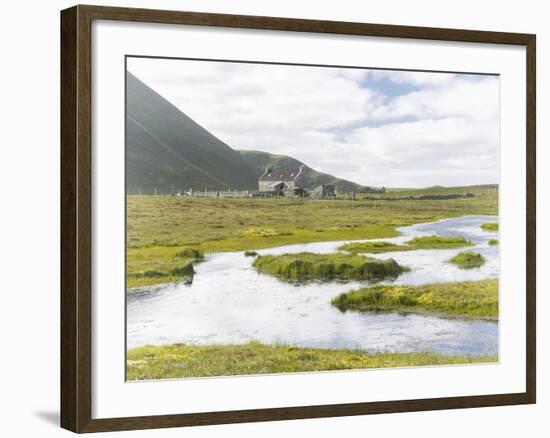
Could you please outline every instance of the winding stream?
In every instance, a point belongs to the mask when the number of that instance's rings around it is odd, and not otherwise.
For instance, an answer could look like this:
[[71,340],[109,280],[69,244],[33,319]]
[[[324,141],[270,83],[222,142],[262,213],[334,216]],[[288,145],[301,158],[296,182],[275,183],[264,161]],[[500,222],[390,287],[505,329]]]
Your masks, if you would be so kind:
[[[251,264],[254,259],[241,252],[208,254],[205,261],[196,265],[196,274],[192,285],[172,283],[146,288],[127,296],[127,347],[131,348],[148,344],[154,345],[176,343],[204,344],[215,343],[232,344],[253,341],[290,344],[303,347],[338,348],[358,348],[374,352],[379,351],[400,352],[431,351],[444,354],[493,355],[498,353],[498,323],[480,320],[466,320],[416,314],[340,312],[329,303],[338,294],[369,284],[367,282],[290,284],[267,275],[258,274]],[[476,244],[469,248],[484,255],[488,262],[479,269],[462,270],[445,261],[464,249],[440,250],[421,250],[375,254],[377,258],[393,258],[399,263],[411,267],[411,271],[401,275],[393,284],[421,284],[437,282],[497,278],[499,273],[498,246],[488,246],[488,239],[497,237],[495,233],[485,231],[480,228],[481,223],[497,221],[496,216],[468,216],[399,228],[401,235],[395,238],[375,239],[400,243],[420,235],[462,236]],[[256,251],[261,254],[279,254],[305,251],[323,253],[335,252],[345,241],[289,245]]]

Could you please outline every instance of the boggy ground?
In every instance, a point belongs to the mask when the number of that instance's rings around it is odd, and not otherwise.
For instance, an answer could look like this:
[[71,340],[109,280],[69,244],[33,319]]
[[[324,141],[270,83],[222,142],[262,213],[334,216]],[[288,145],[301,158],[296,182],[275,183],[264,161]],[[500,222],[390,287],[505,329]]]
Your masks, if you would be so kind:
[[[371,239],[398,236],[397,227],[465,215],[496,215],[498,199],[496,193],[480,193],[470,198],[442,200],[368,201],[295,199],[205,198],[161,196],[127,196],[127,287],[144,286],[177,280],[182,277],[175,274],[189,263],[197,263],[200,259],[177,255],[188,248],[198,250],[202,253],[250,250],[291,244],[324,241]],[[146,271],[157,272],[155,276],[145,276]]]
[[[431,201],[316,201],[305,199],[208,199],[160,196],[128,196],[128,287],[160,283],[180,279],[173,272],[189,263],[200,263],[203,255],[212,252],[249,250],[306,242],[381,238],[397,236],[396,227],[466,215],[497,215],[497,195],[490,193],[469,198]],[[332,370],[454,364],[497,361],[497,357],[448,356],[423,352],[408,354],[368,353],[363,351],[304,348],[282,345],[266,345],[254,342],[243,345],[188,345],[144,346],[128,351],[127,371],[129,380]],[[399,307],[406,301],[406,310],[434,312],[496,319],[496,280],[488,280],[482,291],[465,282],[445,290],[462,294],[462,298],[444,294],[438,285],[430,285],[423,290],[411,289],[408,301],[395,295],[398,303],[377,299],[376,307]],[[167,274],[149,277],[142,275],[149,270]],[[474,300],[481,309],[463,308]],[[373,310],[366,307],[352,309],[350,305],[346,310]],[[251,264],[255,254],[251,251]]]
[[133,349],[128,352],[127,367],[127,380],[135,380],[236,375],[318,371],[417,366],[495,362],[499,359],[493,356],[485,357],[450,356],[428,353],[416,353],[398,354],[386,353],[370,354],[360,350],[300,348],[294,346],[261,344],[256,342],[239,345],[194,345],[178,344],[162,346],[146,346]]

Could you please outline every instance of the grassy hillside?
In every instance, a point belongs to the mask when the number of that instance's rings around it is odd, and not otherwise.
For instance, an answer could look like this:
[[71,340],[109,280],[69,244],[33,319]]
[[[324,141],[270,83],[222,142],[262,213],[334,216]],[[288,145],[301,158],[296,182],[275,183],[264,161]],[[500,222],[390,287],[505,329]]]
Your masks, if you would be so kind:
[[253,168],[243,160],[240,153],[234,150],[210,133],[133,75],[127,71],[127,111],[126,160],[127,194],[135,194],[139,192],[152,194],[156,187],[159,193],[171,193],[173,187],[176,191],[192,188],[196,190],[252,189],[257,186],[257,178]]
[[[201,190],[255,190],[258,186],[258,179],[267,167],[289,166],[297,168],[304,163],[291,157],[256,151],[236,151],[209,132],[129,72],[127,72],[126,157],[127,194],[153,194],[156,187],[158,193],[168,194],[174,191]],[[313,170],[306,165],[304,171],[307,186],[312,188],[322,184],[334,184],[340,192],[358,191],[364,188],[355,183]]]
[[262,175],[267,167],[290,167],[298,169],[300,165],[304,164],[304,176],[306,183],[306,187],[313,188],[323,184],[333,184],[339,192],[368,191],[368,188],[347,180],[338,178],[332,175],[316,171],[298,160],[288,156],[278,155],[260,151],[253,151],[241,150],[240,152],[245,161],[254,169],[254,172],[257,178]]

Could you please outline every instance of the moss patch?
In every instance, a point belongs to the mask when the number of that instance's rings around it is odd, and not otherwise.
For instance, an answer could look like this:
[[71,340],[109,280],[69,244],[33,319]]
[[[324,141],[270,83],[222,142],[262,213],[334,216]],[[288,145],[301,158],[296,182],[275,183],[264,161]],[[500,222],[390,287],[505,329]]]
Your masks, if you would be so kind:
[[408,251],[422,249],[446,249],[471,246],[471,242],[461,237],[422,236],[414,238],[408,241],[405,245],[382,241],[358,242],[353,242],[340,246],[338,249],[353,253],[380,253],[396,251]]
[[481,254],[470,251],[465,251],[459,253],[450,259],[449,262],[454,264],[463,269],[471,269],[478,268],[485,264],[486,260]]
[[148,270],[141,272],[133,272],[127,274],[127,284],[132,285],[132,287],[144,286],[148,285],[157,284],[159,279],[166,281],[181,281],[179,280],[191,281],[195,272],[192,262],[185,263],[186,264],[172,268],[170,271],[154,270]]
[[341,250],[356,254],[359,253],[380,253],[396,251],[407,251],[416,249],[415,247],[407,245],[394,244],[394,243],[382,241],[376,241],[372,242],[354,242],[343,245],[337,249]]
[[495,223],[485,223],[481,225],[481,227],[483,230],[496,232],[499,230],[499,226],[498,222],[493,222]]
[[204,254],[201,250],[194,248],[184,248],[184,249],[176,253],[176,256],[185,258],[194,259],[195,261],[199,261],[204,259]]
[[498,319],[498,279],[478,281],[439,283],[417,286],[378,285],[348,292],[339,295],[332,300],[332,305],[344,312],[349,310],[362,312],[373,311],[392,311],[401,310],[421,312],[435,312],[453,315],[464,315],[494,319]]
[[260,271],[287,280],[305,281],[310,280],[330,280],[334,279],[351,280],[379,280],[387,278],[395,278],[407,269],[391,259],[381,260],[369,257],[339,253],[326,254],[304,253],[259,256],[254,261],[252,265]]
[[472,245],[471,242],[462,237],[452,237],[430,236],[419,236],[421,237],[416,237],[408,241],[407,244],[414,246],[418,249],[449,249],[463,247]]
[[357,350],[301,348],[283,345],[268,345],[253,342],[243,345],[211,345],[199,346],[180,344],[161,346],[147,346],[129,350],[127,360],[127,380],[159,379],[216,376],[262,374],[317,371],[419,366],[494,362],[498,360],[497,356],[485,357],[450,356],[428,353],[392,354],[388,353],[372,354]]

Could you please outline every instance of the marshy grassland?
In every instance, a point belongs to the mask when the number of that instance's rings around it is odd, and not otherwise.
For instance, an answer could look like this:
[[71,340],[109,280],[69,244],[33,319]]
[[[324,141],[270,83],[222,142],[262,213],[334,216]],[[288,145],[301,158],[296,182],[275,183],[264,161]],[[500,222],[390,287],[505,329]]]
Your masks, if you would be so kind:
[[396,244],[389,242],[380,241],[368,242],[353,242],[340,246],[339,249],[352,253],[379,253],[395,251],[406,251],[422,249],[448,249],[464,247],[473,245],[472,243],[461,237],[420,236],[422,237],[416,237],[402,244]]
[[338,295],[331,301],[332,305],[342,311],[372,312],[377,311],[401,311],[425,313],[438,313],[459,316],[465,316],[488,319],[498,319],[498,279],[475,281],[438,283],[419,286],[399,285],[379,285],[363,288]]
[[408,269],[391,259],[382,260],[364,256],[339,253],[326,254],[306,253],[302,252],[289,254],[259,256],[254,260],[253,265],[259,272],[269,274],[290,281],[325,280],[339,279],[344,280],[381,280],[387,278],[395,278]]
[[155,246],[147,247],[147,251],[132,251],[128,248],[127,257],[127,288],[131,288],[139,286],[147,286],[167,282],[190,278],[194,272],[193,264],[204,260],[204,255],[201,251],[191,248]]
[[[487,193],[485,192],[480,192],[479,188],[468,186],[450,187],[434,186],[420,189],[414,188],[387,188],[386,193],[378,194],[369,194],[369,196],[376,197],[402,197],[409,196],[432,195],[466,194],[471,193],[476,196],[480,193]],[[492,193],[492,195],[496,195],[496,193]]]
[[[263,256],[257,254],[258,249],[309,242],[391,238],[398,235],[397,227],[468,215],[494,215],[498,213],[497,194],[486,193],[467,198],[436,200],[367,201],[295,199],[207,198],[160,196],[127,196],[127,288],[151,285],[188,278],[192,269],[212,252],[242,251],[259,270],[286,280],[375,279],[396,277],[404,268],[391,259],[384,261],[361,255],[365,247],[357,247],[349,253],[319,254],[306,253]],[[493,362],[498,360],[497,356],[484,357],[454,356],[423,352],[402,354],[394,353],[376,353],[350,349],[322,349],[252,342],[247,344],[221,345],[198,345],[180,344],[138,347],[128,351],[127,378],[132,380],[358,369]],[[335,297],[332,304],[343,311],[399,311],[432,313],[498,320],[498,280],[477,281],[419,286],[374,286]],[[403,246],[428,249],[465,247],[471,244],[464,239],[449,241],[430,236],[422,239],[412,239]],[[387,242],[382,246],[371,246],[375,252],[387,252]]]
[[449,262],[454,264],[463,269],[471,269],[478,268],[484,264],[485,264],[486,260],[481,254],[470,251],[465,251],[459,253],[450,259]]
[[[189,253],[189,257],[177,255],[188,249],[200,251],[203,255],[214,252],[253,250],[291,244],[323,241],[352,240],[394,237],[398,235],[396,227],[405,226],[465,215],[496,215],[498,211],[498,198],[496,193],[480,193],[470,198],[438,200],[369,201],[296,199],[218,198],[174,197],[170,196],[127,196],[127,287],[146,286],[182,279],[176,272],[187,266],[201,261]],[[147,276],[146,271],[156,272],[151,276]]]
[[497,362],[498,356],[483,357],[452,356],[428,353],[412,353],[402,354],[384,353],[370,354],[360,350],[300,348],[292,346],[278,345],[267,345],[255,342],[239,345],[197,345],[177,344],[162,346],[146,346],[129,350],[127,358],[127,380],[139,380],[215,376],[322,371],[415,366]]

